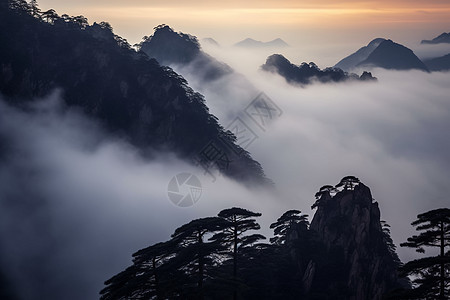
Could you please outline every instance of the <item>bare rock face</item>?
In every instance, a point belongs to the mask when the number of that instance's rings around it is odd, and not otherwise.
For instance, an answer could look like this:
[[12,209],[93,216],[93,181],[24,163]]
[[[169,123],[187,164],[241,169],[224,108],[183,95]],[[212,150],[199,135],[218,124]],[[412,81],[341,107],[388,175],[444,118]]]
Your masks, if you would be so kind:
[[383,295],[399,285],[397,270],[399,261],[397,255],[389,248],[387,239],[380,222],[380,211],[377,202],[374,202],[369,188],[361,183],[353,188],[338,192],[333,198],[328,192],[322,195],[318,209],[311,223],[310,229],[316,232],[319,238],[329,252],[339,250],[343,255],[342,270],[340,270],[341,280],[348,288],[348,299],[362,300],[367,299],[382,299]]

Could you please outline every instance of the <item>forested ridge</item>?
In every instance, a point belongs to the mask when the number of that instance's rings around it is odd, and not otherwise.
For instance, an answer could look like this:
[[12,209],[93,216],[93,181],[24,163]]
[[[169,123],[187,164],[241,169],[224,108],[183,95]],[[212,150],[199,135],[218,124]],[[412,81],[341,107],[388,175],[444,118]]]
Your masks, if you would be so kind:
[[[268,183],[260,164],[251,158],[250,153],[235,144],[236,137],[220,125],[216,117],[210,113],[203,96],[190,88],[185,79],[169,68],[161,65],[141,51],[137,51],[123,38],[113,33],[111,25],[106,22],[94,23],[90,25],[85,17],[81,16],[58,15],[54,10],[41,11],[35,1],[28,2],[20,0],[3,1],[0,13],[0,76],[0,91],[11,105],[21,107],[26,103],[48,95],[56,89],[60,90],[66,106],[81,108],[83,112],[99,121],[113,134],[120,137],[138,147],[144,155],[151,156],[154,151],[170,151],[210,172],[218,171],[232,178],[249,182]],[[199,157],[203,149],[212,143],[216,144],[225,159],[223,163],[215,160],[209,161]]]

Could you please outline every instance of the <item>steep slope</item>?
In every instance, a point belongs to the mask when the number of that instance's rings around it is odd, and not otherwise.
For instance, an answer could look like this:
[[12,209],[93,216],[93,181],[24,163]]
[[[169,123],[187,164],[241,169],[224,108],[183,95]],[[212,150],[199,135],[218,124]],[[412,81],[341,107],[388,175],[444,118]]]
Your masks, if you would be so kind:
[[442,33],[442,34],[436,37],[431,40],[423,40],[422,39],[421,44],[435,44],[446,43],[450,43],[450,33]]
[[415,55],[413,51],[406,47],[390,40],[386,40],[381,42],[377,48],[363,61],[358,64],[357,67],[378,67],[387,69],[402,70],[410,70],[415,69],[424,71],[428,71],[428,70],[424,63]]
[[[340,282],[344,288],[340,290],[342,299],[367,300],[382,299],[385,293],[407,283],[398,278],[397,269],[400,262],[395,252],[395,248],[388,234],[384,231],[380,221],[380,211],[378,203],[374,202],[369,188],[360,182],[358,185],[345,188],[333,196],[327,191],[321,193],[320,198],[316,204],[318,208],[310,225],[310,230],[314,231],[328,250],[328,255],[335,257],[335,263],[340,266],[337,270],[339,275],[335,280],[324,284],[322,280],[313,282],[313,287],[318,284],[323,288],[336,291]],[[316,275],[321,276],[319,271]]]
[[426,60],[425,59],[424,63],[428,68],[431,71],[445,71],[450,70],[450,54],[448,54],[443,56]]
[[[160,66],[156,60],[150,59],[143,53],[136,53],[125,40],[113,34],[111,26],[107,23],[89,25],[86,19],[82,17],[32,15],[32,11],[20,1],[12,1],[13,9],[0,9],[0,92],[8,98],[9,103],[18,106],[24,101],[49,94],[52,90],[59,88],[63,90],[63,97],[67,105],[81,108],[86,114],[100,121],[111,132],[119,135],[142,150],[144,154],[149,154],[155,149],[171,151],[188,160],[196,158],[207,145],[213,142],[219,145],[221,152],[228,158],[226,166],[215,161],[205,162],[220,170],[225,174],[239,180],[260,182],[265,181],[261,166],[250,157],[249,153],[234,144],[235,137],[218,124],[216,117],[210,114],[203,96],[193,91],[183,78],[168,68]],[[10,34],[13,27],[15,34]],[[193,54],[197,49],[190,49]]]
[[302,85],[309,84],[315,81],[324,82],[340,82],[350,80],[377,80],[370,73],[364,72],[361,76],[351,73],[347,73],[340,69],[336,68],[327,68],[322,70],[313,63],[302,63],[301,65],[297,66],[293,64],[283,56],[279,54],[275,54],[268,57],[265,64],[261,66],[262,70],[278,74],[285,78],[287,82],[294,84],[300,84]]
[[368,44],[368,45],[361,48],[354,53],[346,57],[337,63],[334,67],[339,68],[345,71],[348,71],[355,68],[358,64],[367,59],[370,54],[386,39],[382,38],[377,38],[373,40]]
[[265,42],[255,40],[251,38],[247,38],[233,45],[236,47],[247,48],[268,48],[273,47],[271,48],[280,47],[287,47],[289,46],[286,42],[279,38],[277,38],[271,41]]

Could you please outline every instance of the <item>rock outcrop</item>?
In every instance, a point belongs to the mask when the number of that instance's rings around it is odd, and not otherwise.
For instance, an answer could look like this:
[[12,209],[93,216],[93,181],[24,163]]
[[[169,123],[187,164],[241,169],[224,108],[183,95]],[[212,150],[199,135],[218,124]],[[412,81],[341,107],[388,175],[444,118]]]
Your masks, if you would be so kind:
[[316,196],[318,200],[313,206],[317,210],[308,229],[298,227],[294,227],[288,239],[293,259],[296,263],[300,276],[303,295],[309,299],[379,300],[384,298],[387,294],[400,287],[408,287],[409,281],[399,277],[397,270],[400,265],[400,261],[395,251],[395,246],[386,227],[380,219],[380,210],[377,202],[373,200],[370,189],[359,181],[356,177],[348,176],[344,184],[334,186],[324,186]]
[[318,234],[319,238],[325,245],[327,250],[336,249],[342,249],[344,264],[347,268],[342,274],[350,293],[349,299],[361,300],[366,299],[381,299],[385,293],[399,285],[397,272],[398,262],[398,257],[390,251],[380,220],[380,211],[377,202],[374,202],[369,188],[361,183],[352,190],[344,190],[338,193],[333,197],[328,193],[322,195],[318,209],[309,227]]

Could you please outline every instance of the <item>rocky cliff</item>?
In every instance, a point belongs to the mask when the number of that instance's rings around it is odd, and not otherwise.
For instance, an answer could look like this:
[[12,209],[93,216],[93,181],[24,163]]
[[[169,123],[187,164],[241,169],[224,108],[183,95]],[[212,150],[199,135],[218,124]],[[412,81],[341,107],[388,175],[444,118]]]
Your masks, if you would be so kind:
[[318,209],[311,223],[311,230],[315,231],[328,250],[339,247],[343,252],[344,265],[348,268],[343,275],[351,295],[348,299],[381,299],[384,293],[398,285],[397,273],[398,259],[390,250],[380,222],[380,211],[377,202],[374,202],[369,188],[361,183],[352,190],[344,190],[337,193],[333,198],[328,192],[322,195]]
[[[389,292],[401,286],[408,287],[408,281],[399,277],[397,271],[400,261],[395,251],[395,246],[384,222],[380,220],[380,210],[377,202],[373,200],[370,189],[353,177],[355,181],[335,187],[325,185],[317,195],[318,201],[312,206],[317,208],[307,234],[309,238],[300,238],[306,234],[304,229],[295,228],[290,235],[290,240],[293,256],[298,266],[303,294],[308,299],[335,299],[358,300],[371,300],[382,299]],[[305,249],[305,243],[307,250],[300,250],[298,245],[302,245]]]

